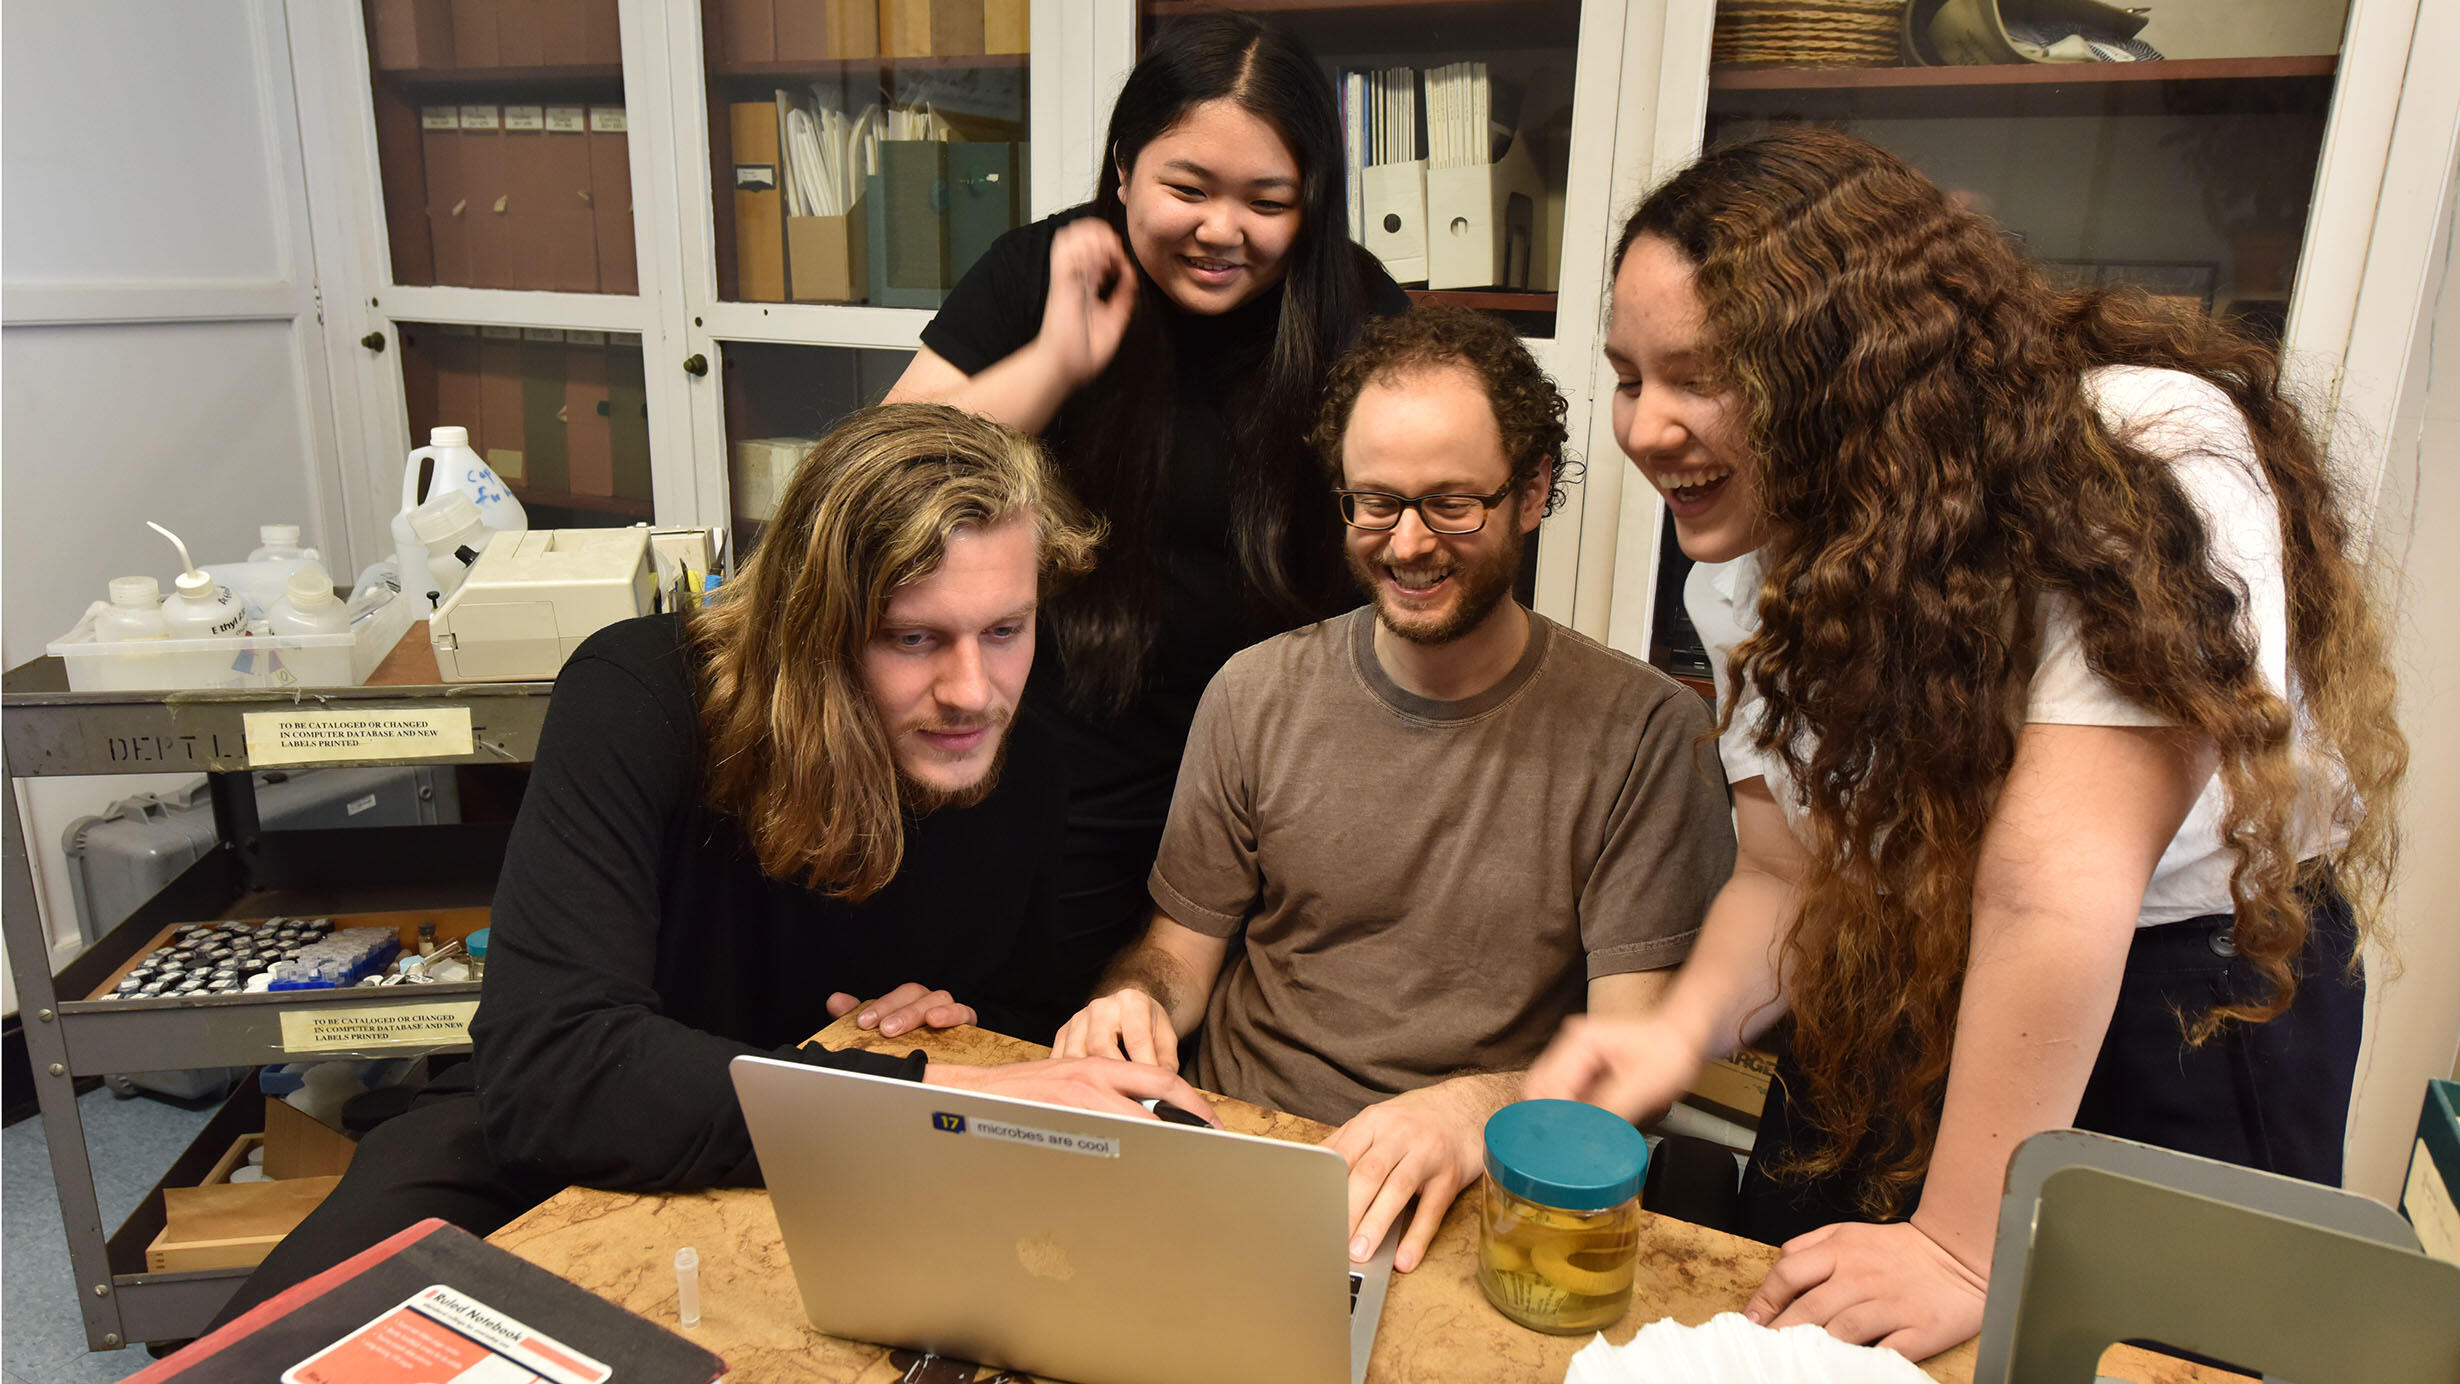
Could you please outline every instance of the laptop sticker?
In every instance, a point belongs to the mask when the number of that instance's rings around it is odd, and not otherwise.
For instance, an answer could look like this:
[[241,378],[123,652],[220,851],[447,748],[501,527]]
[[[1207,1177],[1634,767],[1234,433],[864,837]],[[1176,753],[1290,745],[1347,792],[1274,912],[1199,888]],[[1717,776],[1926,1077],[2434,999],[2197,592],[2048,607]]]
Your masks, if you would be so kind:
[[942,1132],[1020,1144],[1094,1157],[1115,1158],[1120,1157],[1118,1139],[1078,1134],[934,1111],[932,1128]]

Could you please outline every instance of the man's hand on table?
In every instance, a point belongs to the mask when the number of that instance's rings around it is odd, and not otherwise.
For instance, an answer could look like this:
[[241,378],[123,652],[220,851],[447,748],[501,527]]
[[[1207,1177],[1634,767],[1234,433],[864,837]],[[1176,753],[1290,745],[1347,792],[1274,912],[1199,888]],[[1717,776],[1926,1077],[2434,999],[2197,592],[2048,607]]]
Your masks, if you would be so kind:
[[1164,1003],[1146,991],[1130,986],[1096,998],[1065,1023],[1051,1043],[1055,1057],[1116,1057],[1176,1072],[1179,1064],[1179,1038]]
[[1917,1221],[1884,1224],[1850,1222],[1825,1226],[1788,1241],[1744,1313],[1753,1322],[1776,1327],[1816,1323],[1847,1343],[1883,1345],[1917,1362],[1979,1334],[1988,1279],[1958,1260],[1918,1227]]
[[1418,1207],[1395,1253],[1394,1267],[1403,1272],[1413,1271],[1422,1260],[1454,1198],[1481,1175],[1484,1157],[1483,1130],[1488,1117],[1514,1097],[1515,1076],[1461,1076],[1370,1105],[1338,1129],[1325,1143],[1349,1163],[1348,1196],[1352,1261],[1367,1262],[1413,1195]]
[[855,1012],[858,1026],[892,1037],[922,1027],[945,1029],[978,1022],[974,1008],[956,1001],[948,992],[908,981],[882,997],[866,1002],[847,992],[831,993],[826,1002],[826,1010],[833,1020]]
[[924,1079],[927,1083],[977,1091],[987,1094],[1067,1105],[1104,1113],[1156,1119],[1140,1102],[1154,1098],[1199,1116],[1217,1129],[1220,1122],[1208,1100],[1184,1079],[1159,1067],[1098,1056],[1050,1059],[995,1066],[974,1066],[936,1062],[927,1063]]

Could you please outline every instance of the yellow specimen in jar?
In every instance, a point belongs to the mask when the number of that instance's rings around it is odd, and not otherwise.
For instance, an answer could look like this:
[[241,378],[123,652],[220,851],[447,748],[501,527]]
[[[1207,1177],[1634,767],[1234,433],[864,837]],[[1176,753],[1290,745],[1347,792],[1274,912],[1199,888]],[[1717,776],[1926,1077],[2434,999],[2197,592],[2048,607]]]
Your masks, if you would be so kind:
[[1479,1274],[1490,1299],[1518,1321],[1540,1330],[1565,1332],[1590,1330],[1619,1320],[1630,1298],[1637,1243],[1637,1216],[1634,1202],[1595,1212],[1570,1211],[1536,1205],[1488,1185],[1485,1228]]

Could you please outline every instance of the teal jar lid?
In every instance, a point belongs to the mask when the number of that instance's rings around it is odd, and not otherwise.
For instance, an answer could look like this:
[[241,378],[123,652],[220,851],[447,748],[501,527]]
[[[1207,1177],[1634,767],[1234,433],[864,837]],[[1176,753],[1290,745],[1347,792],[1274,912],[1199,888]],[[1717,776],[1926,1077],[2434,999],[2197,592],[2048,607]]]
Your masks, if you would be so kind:
[[1611,1208],[1638,1195],[1650,1157],[1646,1140],[1631,1123],[1599,1107],[1571,1100],[1522,1101],[1501,1108],[1485,1125],[1486,1171],[1500,1188],[1527,1201],[1566,1210],[1591,1211]]
[[482,959],[487,955],[490,937],[491,928],[481,928],[474,931],[467,936],[464,943],[465,951],[472,957]]

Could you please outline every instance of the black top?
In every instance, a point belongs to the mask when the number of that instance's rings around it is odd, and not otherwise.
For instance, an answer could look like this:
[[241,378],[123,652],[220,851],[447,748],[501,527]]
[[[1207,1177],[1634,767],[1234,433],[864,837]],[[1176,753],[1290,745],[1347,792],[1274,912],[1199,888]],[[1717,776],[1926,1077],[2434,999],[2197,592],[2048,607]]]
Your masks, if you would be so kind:
[[592,635],[561,669],[493,903],[491,946],[473,1038],[488,1149],[501,1165],[599,1187],[638,1191],[755,1183],[759,1175],[726,1063],[747,1052],[916,1076],[920,1065],[865,1053],[797,1052],[795,1045],[830,1022],[824,1002],[833,990],[870,1000],[909,980],[945,989],[978,1010],[985,1027],[1046,1040],[1066,1011],[1038,974],[1050,947],[1049,861],[1056,853],[1065,794],[1049,744],[1020,718],[1000,783],[980,805],[907,820],[903,865],[885,889],[857,905],[763,875],[738,825],[704,803],[693,655],[681,640],[681,619],[669,614],[624,621]]
[[[1081,830],[1119,829],[1158,836],[1196,706],[1206,685],[1232,653],[1280,632],[1287,622],[1261,617],[1245,597],[1246,580],[1231,538],[1233,408],[1248,392],[1242,380],[1266,361],[1278,329],[1283,290],[1279,284],[1227,313],[1208,315],[1185,312],[1147,282],[1140,310],[1153,308],[1170,337],[1177,378],[1173,400],[1173,446],[1161,493],[1160,616],[1156,648],[1142,690],[1127,712],[1114,718],[1069,707],[1056,639],[1044,632],[1024,698],[1029,708],[1049,721],[1067,757],[1075,825]],[[924,345],[970,376],[1029,344],[1039,331],[1049,284],[1050,247],[1060,226],[1093,211],[1083,205],[1002,235],[951,291],[922,336]],[[1367,310],[1373,317],[1404,313],[1411,301],[1370,256],[1359,250]],[[1132,871],[1139,888],[1151,854]],[[1064,471],[1069,461],[1065,446],[1052,447]],[[1357,603],[1353,599],[1320,613],[1330,615]]]

